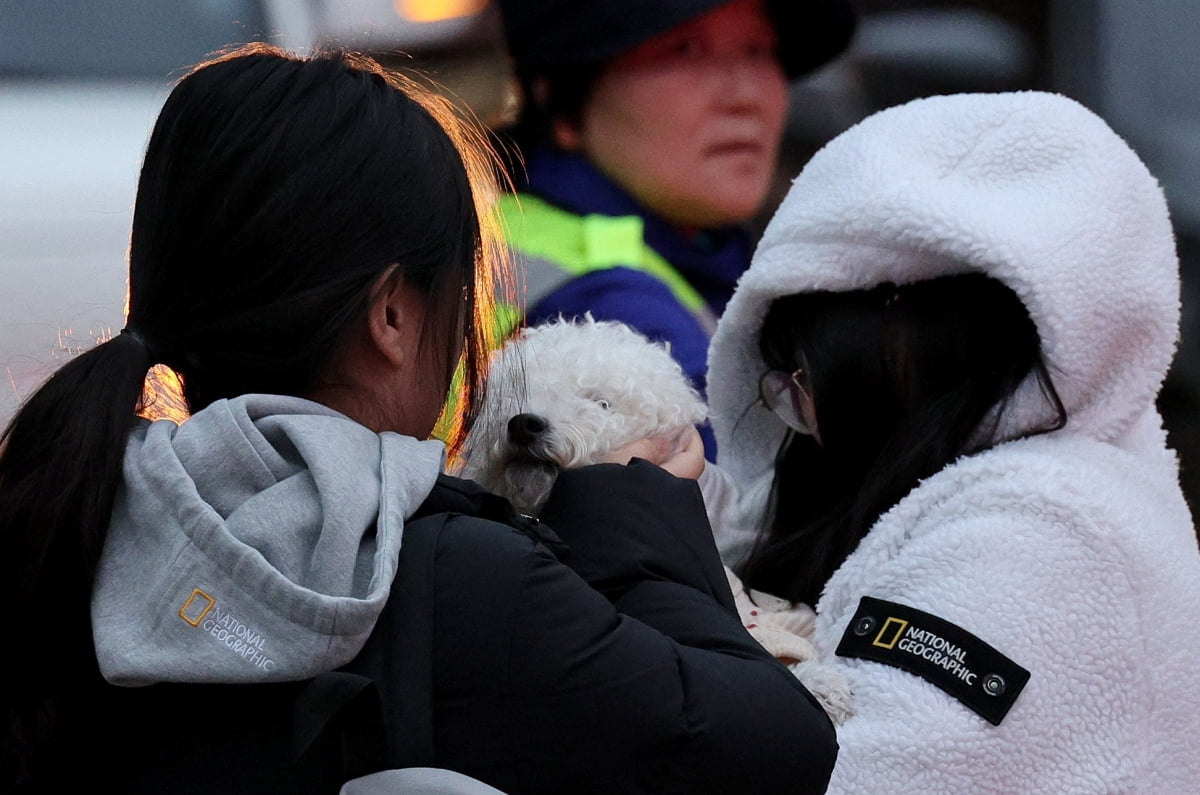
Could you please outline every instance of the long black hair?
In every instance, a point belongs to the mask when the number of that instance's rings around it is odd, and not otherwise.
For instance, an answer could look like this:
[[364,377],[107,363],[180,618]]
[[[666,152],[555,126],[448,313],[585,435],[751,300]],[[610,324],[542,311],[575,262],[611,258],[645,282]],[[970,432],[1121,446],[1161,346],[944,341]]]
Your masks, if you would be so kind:
[[768,367],[790,372],[798,367],[802,351],[813,390],[820,444],[811,436],[789,434],[778,452],[767,523],[741,572],[749,586],[796,601],[815,604],[828,577],[850,554],[877,519],[921,481],[965,454],[990,445],[1007,401],[1032,372],[1052,409],[1054,420],[1030,434],[1063,427],[1067,413],[1052,384],[1036,328],[1019,298],[1005,284],[979,273],[942,277],[899,287],[888,283],[870,290],[797,294],[776,300],[769,309],[760,338],[760,350]]
[[354,54],[332,52],[301,59],[260,43],[219,55],[182,78],[165,102],[150,139],[139,180],[129,257],[127,331],[71,360],[25,403],[0,437],[0,574],[12,643],[0,659],[5,718],[0,773],[9,782],[31,781],[43,748],[88,740],[70,735],[72,703],[98,681],[89,617],[91,588],[122,470],[126,438],[147,401],[144,385],[151,366],[166,365],[178,376],[186,409],[195,412],[218,400],[253,392],[304,396],[343,343],[353,322],[363,317],[372,286],[382,279],[400,279],[429,296],[420,351],[449,392],[452,381],[463,389],[452,403],[463,426],[473,417],[488,347],[492,267],[499,248],[486,207],[495,188],[495,162],[480,145],[483,136],[456,118],[450,103]]

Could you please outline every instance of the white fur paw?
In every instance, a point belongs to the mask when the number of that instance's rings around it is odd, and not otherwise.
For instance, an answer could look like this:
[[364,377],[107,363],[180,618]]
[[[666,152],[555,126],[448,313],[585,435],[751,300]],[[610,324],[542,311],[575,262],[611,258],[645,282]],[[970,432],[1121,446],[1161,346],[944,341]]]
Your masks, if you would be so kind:
[[789,669],[814,696],[819,702],[835,725],[840,725],[853,714],[852,703],[852,694],[848,680],[838,670],[824,663],[810,660],[788,665]]

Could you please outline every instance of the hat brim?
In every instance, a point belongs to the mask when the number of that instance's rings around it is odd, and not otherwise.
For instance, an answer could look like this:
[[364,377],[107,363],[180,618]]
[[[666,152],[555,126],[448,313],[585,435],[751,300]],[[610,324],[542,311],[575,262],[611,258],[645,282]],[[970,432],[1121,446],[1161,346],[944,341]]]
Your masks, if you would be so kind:
[[[679,0],[640,6],[638,13],[631,13],[619,3],[591,3],[571,14],[557,14],[544,8],[535,14],[526,3],[514,1],[501,4],[510,52],[519,70],[529,73],[553,67],[598,64],[630,50],[643,42],[725,4],[731,0]],[[767,10],[777,30],[780,62],[789,78],[798,78],[826,64],[845,50],[853,36],[858,19],[850,0],[767,0]]]
[[852,40],[858,17],[848,0],[768,0],[768,12],[774,21],[779,39],[779,57],[786,74],[794,79],[812,72],[831,61],[845,51]]

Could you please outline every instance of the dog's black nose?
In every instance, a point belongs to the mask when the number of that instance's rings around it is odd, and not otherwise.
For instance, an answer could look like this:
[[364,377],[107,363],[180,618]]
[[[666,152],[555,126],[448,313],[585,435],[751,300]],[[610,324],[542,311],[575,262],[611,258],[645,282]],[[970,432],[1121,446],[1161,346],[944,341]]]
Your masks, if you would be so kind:
[[510,419],[507,426],[509,441],[514,444],[521,445],[528,445],[534,441],[549,428],[548,423],[539,415],[527,413],[523,413],[514,416]]

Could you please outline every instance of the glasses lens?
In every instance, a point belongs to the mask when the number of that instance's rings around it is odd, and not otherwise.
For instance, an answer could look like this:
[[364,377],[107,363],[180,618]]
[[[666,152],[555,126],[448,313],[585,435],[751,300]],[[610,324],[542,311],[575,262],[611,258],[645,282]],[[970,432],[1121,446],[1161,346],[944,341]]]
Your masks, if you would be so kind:
[[799,370],[796,374],[773,370],[764,374],[760,381],[760,392],[763,403],[779,417],[786,425],[800,433],[812,434],[814,430],[812,419],[811,398],[798,381]]

